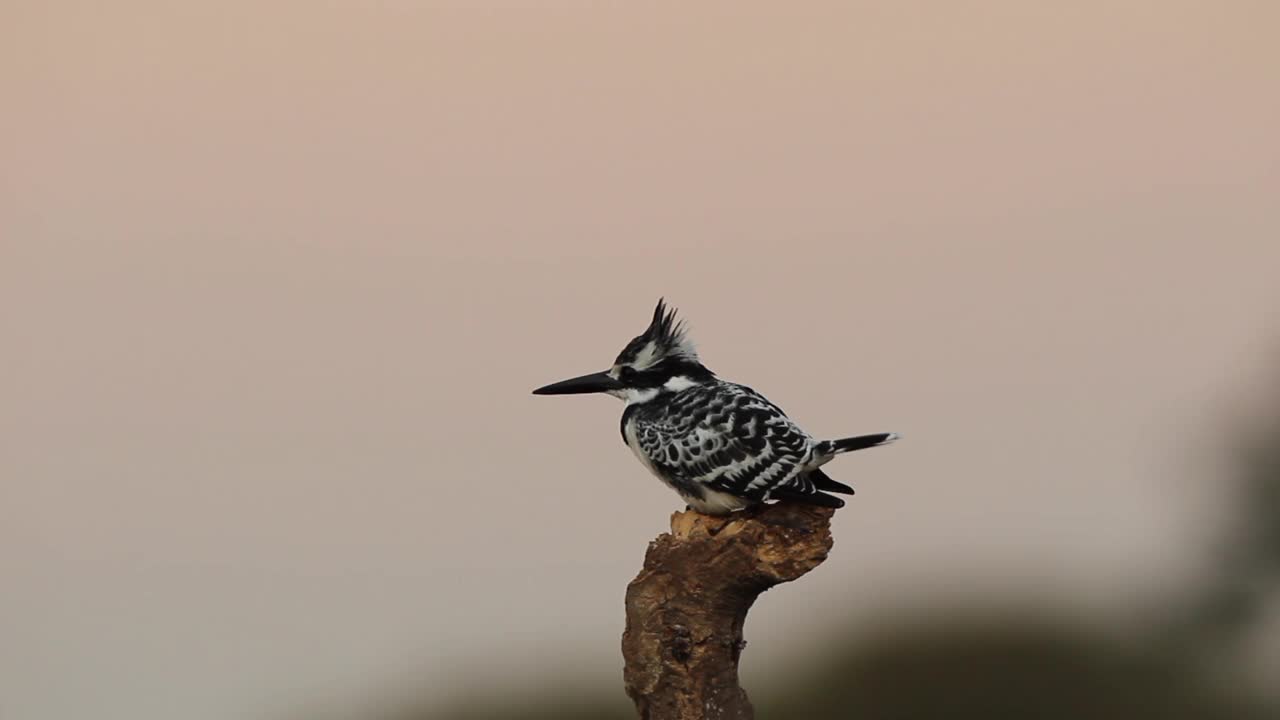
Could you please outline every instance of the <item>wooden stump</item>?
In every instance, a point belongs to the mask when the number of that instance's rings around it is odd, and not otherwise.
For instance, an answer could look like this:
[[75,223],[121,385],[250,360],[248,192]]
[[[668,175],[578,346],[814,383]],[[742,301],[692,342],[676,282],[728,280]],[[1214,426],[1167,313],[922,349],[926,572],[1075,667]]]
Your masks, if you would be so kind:
[[738,679],[739,658],[745,643],[742,630],[748,611],[759,594],[775,585],[797,579],[823,562],[831,549],[830,509],[791,503],[777,503],[718,518],[691,511],[677,512],[671,518],[671,530],[650,543],[642,569],[626,591],[626,628],[622,641],[625,687],[642,720],[746,720],[753,717],[753,708]]

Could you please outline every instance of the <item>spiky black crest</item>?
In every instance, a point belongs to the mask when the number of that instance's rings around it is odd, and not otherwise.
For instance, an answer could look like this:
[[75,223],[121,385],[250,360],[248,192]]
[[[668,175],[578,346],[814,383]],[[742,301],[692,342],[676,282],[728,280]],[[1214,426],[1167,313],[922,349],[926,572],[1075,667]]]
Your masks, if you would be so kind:
[[696,351],[687,336],[685,324],[676,318],[676,309],[668,307],[664,300],[660,299],[655,308],[650,324],[642,334],[634,338],[617,357],[616,364],[629,366],[642,370],[662,365],[700,365]]
[[676,320],[676,308],[668,308],[665,303],[665,299],[660,299],[656,305],[650,325],[641,337],[647,340],[655,340],[663,348],[675,348],[685,342],[685,326],[683,320]]

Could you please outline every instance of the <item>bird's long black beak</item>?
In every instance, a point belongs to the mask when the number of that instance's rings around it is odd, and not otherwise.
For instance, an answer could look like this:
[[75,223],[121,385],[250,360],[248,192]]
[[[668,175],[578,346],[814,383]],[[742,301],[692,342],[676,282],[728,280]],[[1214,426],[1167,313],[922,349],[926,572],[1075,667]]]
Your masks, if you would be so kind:
[[550,384],[534,390],[533,395],[549,395],[578,394],[604,392],[621,388],[622,384],[604,372],[599,372],[585,375]]

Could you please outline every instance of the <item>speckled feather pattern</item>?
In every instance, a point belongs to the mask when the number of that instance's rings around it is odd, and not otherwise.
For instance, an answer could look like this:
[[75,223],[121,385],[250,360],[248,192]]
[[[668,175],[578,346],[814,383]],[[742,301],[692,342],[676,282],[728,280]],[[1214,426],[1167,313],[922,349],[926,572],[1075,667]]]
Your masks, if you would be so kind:
[[629,407],[623,418],[623,437],[644,463],[695,508],[708,499],[708,490],[724,493],[753,502],[765,501],[778,487],[811,495],[817,491],[806,475],[825,460],[815,452],[819,444],[790,420],[781,409],[748,387],[717,379]]

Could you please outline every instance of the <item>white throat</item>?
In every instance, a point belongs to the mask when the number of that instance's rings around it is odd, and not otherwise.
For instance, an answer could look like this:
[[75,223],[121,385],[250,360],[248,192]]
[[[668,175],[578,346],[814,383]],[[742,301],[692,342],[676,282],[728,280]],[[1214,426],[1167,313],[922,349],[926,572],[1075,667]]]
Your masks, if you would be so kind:
[[680,375],[669,378],[662,387],[644,388],[624,388],[608,391],[609,394],[625,401],[626,405],[641,404],[650,402],[663,392],[675,393],[698,385],[700,383],[687,376]]
[[614,396],[624,400],[627,406],[646,403],[657,397],[660,393],[660,388],[624,388],[619,390],[609,392]]

